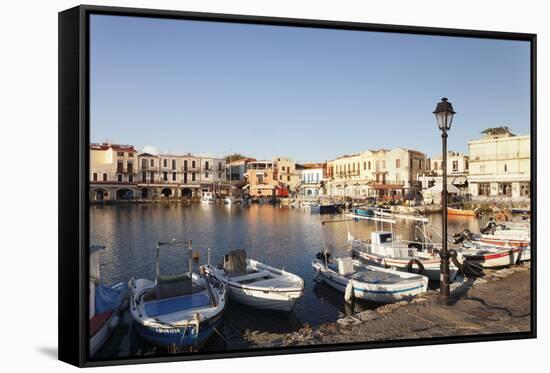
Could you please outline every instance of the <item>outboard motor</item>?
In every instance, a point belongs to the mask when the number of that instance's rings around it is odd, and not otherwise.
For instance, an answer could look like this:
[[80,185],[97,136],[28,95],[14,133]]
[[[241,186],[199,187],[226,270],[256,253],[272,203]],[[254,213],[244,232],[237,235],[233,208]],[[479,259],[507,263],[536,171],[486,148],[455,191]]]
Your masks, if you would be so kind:
[[329,262],[330,260],[331,254],[327,252],[327,253],[320,252],[316,254],[316,258],[324,262]]
[[494,232],[497,226],[496,222],[494,220],[490,220],[486,225],[486,226],[480,229],[480,232],[483,234],[494,234]]

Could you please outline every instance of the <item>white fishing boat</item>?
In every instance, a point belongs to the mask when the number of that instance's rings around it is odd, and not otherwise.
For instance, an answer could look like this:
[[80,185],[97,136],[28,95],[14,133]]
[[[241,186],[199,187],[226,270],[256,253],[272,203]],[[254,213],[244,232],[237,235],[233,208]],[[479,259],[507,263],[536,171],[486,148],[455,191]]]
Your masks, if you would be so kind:
[[109,338],[112,332],[118,325],[120,321],[120,313],[127,305],[126,293],[128,289],[125,283],[121,282],[111,286],[107,286],[103,284],[100,274],[99,257],[101,252],[106,247],[98,245],[92,245],[89,249],[90,264],[89,275],[89,329],[90,341],[89,350],[90,356],[94,356],[100,348]]
[[252,259],[248,259],[244,250],[234,250],[225,256],[223,267],[219,268],[209,265],[205,266],[206,272],[220,281],[227,285],[231,299],[242,304],[262,309],[281,311],[290,311],[293,307],[295,302],[303,295],[304,281],[298,276],[281,269],[275,268]]
[[[401,271],[410,272],[417,272],[426,276],[433,281],[440,281],[440,272],[441,260],[438,252],[431,246],[422,247],[423,244],[412,244],[409,242],[401,241],[395,237],[391,231],[375,231],[371,233],[370,242],[360,240],[354,237],[348,231],[348,240],[354,255],[369,264],[375,265],[387,268],[393,268]],[[450,265],[450,281],[453,281],[459,269],[452,262]]]
[[521,253],[523,261],[530,260],[530,249],[526,250],[523,248],[515,246],[508,246],[506,247],[467,242],[465,242],[463,248],[456,249],[461,255],[463,259],[479,265],[484,268],[496,268],[510,266],[516,264]]
[[241,200],[242,199],[231,196],[229,196],[224,199],[224,203],[230,205],[241,203]]
[[332,259],[325,254],[319,254],[317,259],[312,261],[312,265],[316,272],[315,277],[337,290],[344,293],[345,300],[349,302],[352,298],[381,303],[390,303],[405,299],[409,299],[426,292],[429,280],[426,276],[377,267],[363,264],[359,261],[348,257]]
[[132,293],[130,311],[138,334],[151,343],[173,352],[196,351],[200,349],[212,335],[221,321],[226,302],[226,286],[216,279],[210,277],[201,267],[201,274],[193,273],[190,241],[188,242],[189,254],[189,268],[186,273],[167,275],[160,275],[160,251],[176,246],[181,246],[184,242],[171,241],[169,242],[158,242],[156,250],[156,276],[154,282],[147,279],[133,279],[129,282]]
[[201,203],[206,204],[212,204],[216,202],[216,197],[213,192],[203,192],[201,198]]

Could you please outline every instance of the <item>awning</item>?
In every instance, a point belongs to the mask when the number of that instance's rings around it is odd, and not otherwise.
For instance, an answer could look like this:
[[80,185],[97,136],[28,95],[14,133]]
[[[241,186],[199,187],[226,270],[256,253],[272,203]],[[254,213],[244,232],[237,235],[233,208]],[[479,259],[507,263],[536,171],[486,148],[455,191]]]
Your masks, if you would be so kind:
[[[441,193],[442,191],[442,184],[440,183],[426,190],[433,193]],[[447,187],[447,192],[449,193],[453,193],[457,194],[461,192],[460,191],[456,186],[452,184],[448,184]]]

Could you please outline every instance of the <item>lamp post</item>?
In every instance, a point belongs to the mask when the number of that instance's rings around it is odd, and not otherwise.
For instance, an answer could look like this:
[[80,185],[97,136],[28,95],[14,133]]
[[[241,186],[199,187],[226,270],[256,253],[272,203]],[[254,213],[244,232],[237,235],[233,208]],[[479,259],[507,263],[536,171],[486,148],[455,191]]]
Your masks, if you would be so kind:
[[447,142],[448,132],[451,127],[453,117],[455,113],[451,104],[446,97],[442,97],[442,101],[438,103],[434,112],[437,120],[437,125],[441,132],[443,157],[442,162],[442,222],[442,248],[440,252],[441,262],[440,273],[440,299],[441,303],[447,304],[449,299],[450,291],[449,282],[450,284],[450,276],[449,261],[450,257],[448,249],[447,230]]

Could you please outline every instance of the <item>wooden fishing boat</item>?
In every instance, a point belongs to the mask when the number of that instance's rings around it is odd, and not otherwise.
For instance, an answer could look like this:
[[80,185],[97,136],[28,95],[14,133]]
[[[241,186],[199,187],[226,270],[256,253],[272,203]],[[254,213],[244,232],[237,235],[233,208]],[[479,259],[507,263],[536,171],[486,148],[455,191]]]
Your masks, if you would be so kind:
[[223,283],[228,287],[231,300],[250,306],[262,309],[280,311],[290,311],[298,299],[303,296],[304,281],[298,276],[281,269],[275,268],[252,259],[248,259],[244,250],[234,250],[224,257],[224,265],[220,268],[209,265],[205,266],[206,272]]
[[316,272],[315,278],[324,282],[333,288],[343,293],[346,301],[351,301],[352,298],[381,303],[390,303],[405,299],[409,299],[426,292],[428,285],[428,280],[426,276],[366,265],[349,257],[332,259],[325,255],[319,254],[317,259],[312,261],[312,266]]
[[447,214],[450,216],[476,216],[478,215],[478,211],[477,209],[473,210],[457,209],[457,208],[448,207],[447,210]]
[[[440,272],[441,260],[438,252],[427,246],[423,248],[424,244],[420,243],[416,245],[398,240],[391,231],[375,231],[371,233],[371,238],[370,242],[363,241],[355,238],[348,231],[348,242],[354,255],[368,264],[375,265],[387,268],[391,268],[407,272],[417,272],[426,276],[433,281],[440,281]],[[451,262],[450,269],[450,281],[453,281],[459,269]]]
[[[462,248],[456,249],[461,255],[463,260],[468,260],[468,261],[479,265],[485,268],[496,268],[510,266],[516,264],[517,261],[522,249],[517,247],[501,247],[489,245],[467,244],[465,244]],[[530,250],[529,252],[529,258],[530,256]]]
[[109,338],[113,330],[118,326],[120,319],[119,313],[127,306],[127,301],[126,296],[128,289],[126,283],[120,282],[111,286],[105,286],[102,282],[100,274],[99,257],[101,252],[106,247],[98,245],[91,245],[89,251],[90,260],[89,281],[89,303],[90,307],[89,312],[89,329],[90,341],[89,350],[90,356],[93,356]]
[[214,204],[216,201],[216,196],[211,192],[204,192],[202,193],[201,202],[203,204]]
[[224,284],[211,277],[202,269],[200,275],[192,272],[192,252],[190,242],[188,243],[189,253],[189,272],[172,275],[161,275],[159,259],[161,249],[181,245],[183,242],[171,241],[157,243],[156,268],[156,277],[154,282],[147,279],[133,279],[129,282],[132,295],[130,305],[130,311],[138,334],[152,344],[175,352],[199,350],[212,335],[221,321],[226,302],[226,288]]

